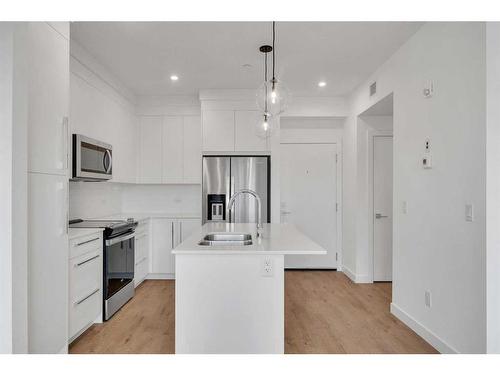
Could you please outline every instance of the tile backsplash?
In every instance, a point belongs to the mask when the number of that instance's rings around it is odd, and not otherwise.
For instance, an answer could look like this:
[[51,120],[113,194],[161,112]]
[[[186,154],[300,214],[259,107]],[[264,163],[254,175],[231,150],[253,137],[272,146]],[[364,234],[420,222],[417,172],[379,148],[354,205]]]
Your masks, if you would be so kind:
[[152,185],[130,184],[120,184],[108,182],[77,182],[71,181],[69,189],[70,197],[70,219],[79,218],[91,218],[107,216],[120,213],[147,212],[192,213],[201,213],[201,185]]
[[182,213],[201,213],[201,185],[131,185],[124,186],[122,193],[122,212],[159,212]]

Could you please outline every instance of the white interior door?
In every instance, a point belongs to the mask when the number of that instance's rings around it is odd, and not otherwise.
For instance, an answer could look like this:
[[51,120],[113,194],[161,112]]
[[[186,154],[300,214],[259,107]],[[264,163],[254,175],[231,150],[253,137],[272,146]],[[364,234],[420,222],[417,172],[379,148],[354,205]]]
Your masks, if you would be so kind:
[[300,230],[328,251],[327,255],[297,256],[285,256],[285,268],[336,268],[337,220],[336,210],[337,190],[337,173],[336,156],[337,148],[336,144],[281,144],[281,164],[280,168],[281,180],[281,223],[293,223]]
[[392,136],[375,136],[373,143],[373,156],[374,158],[373,169],[374,192],[373,190],[374,208],[374,246],[373,253],[374,262],[373,267],[374,281],[392,281],[392,226],[393,222],[392,217],[393,187],[393,140]]

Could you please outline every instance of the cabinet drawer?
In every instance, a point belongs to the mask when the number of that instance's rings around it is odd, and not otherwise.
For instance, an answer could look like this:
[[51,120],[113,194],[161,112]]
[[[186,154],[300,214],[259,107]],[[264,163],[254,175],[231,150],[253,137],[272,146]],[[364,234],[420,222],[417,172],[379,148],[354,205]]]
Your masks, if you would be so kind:
[[80,256],[88,252],[102,249],[103,241],[102,232],[98,232],[90,235],[79,237],[71,240],[69,245],[70,249],[70,256],[69,254],[70,259]]
[[93,291],[102,287],[102,258],[101,251],[98,250],[70,260],[69,278],[70,296],[70,304],[76,303],[88,295]]
[[102,296],[101,289],[97,289],[92,290],[86,295],[75,301],[72,301],[69,307],[69,337],[72,338],[95,321],[98,316],[102,313],[101,307],[102,305]]
[[101,312],[102,288],[102,252],[101,249],[89,252],[81,256],[71,259],[69,263],[69,336],[71,338],[95,320]]

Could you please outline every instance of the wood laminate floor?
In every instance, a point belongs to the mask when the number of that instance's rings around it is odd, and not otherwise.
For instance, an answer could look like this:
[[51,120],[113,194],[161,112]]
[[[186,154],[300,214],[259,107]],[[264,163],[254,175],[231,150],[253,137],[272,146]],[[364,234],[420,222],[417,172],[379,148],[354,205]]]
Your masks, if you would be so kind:
[[[433,348],[401,322],[390,314],[391,283],[353,284],[342,272],[326,271],[286,271],[285,276],[285,353],[437,353]],[[128,303],[108,322],[94,325],[70,345],[70,353],[174,353],[175,346],[174,333],[174,280],[147,280],[137,288],[135,297]]]

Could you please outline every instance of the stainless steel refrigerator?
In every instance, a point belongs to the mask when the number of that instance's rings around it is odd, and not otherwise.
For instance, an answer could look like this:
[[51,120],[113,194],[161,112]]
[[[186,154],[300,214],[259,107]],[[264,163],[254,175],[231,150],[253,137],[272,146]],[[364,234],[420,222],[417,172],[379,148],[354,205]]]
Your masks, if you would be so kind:
[[[204,156],[203,161],[203,176],[202,205],[203,223],[210,221],[229,221],[228,203],[232,195],[240,189],[253,189],[261,198],[263,222],[270,222],[270,156]],[[256,204],[256,199],[246,193],[237,197],[234,204],[232,222],[241,223],[255,223],[257,219]]]

